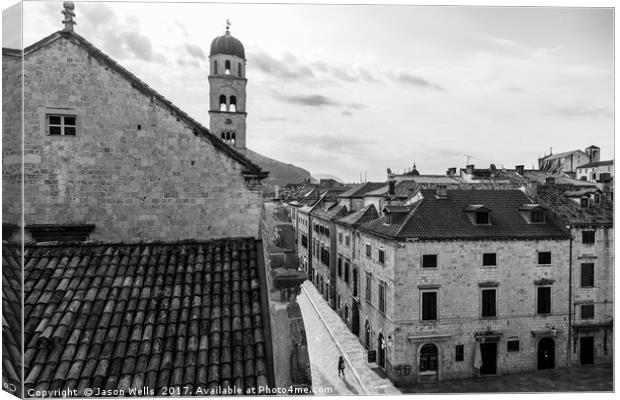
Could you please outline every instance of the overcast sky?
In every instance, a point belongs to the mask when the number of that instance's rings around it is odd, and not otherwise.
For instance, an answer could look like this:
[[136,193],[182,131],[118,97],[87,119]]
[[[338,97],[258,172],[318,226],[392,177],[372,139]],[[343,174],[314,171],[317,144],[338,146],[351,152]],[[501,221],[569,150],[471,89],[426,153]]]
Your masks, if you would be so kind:
[[[529,169],[551,146],[554,153],[597,145],[602,148],[602,158],[613,158],[613,10],[607,8],[472,7],[405,6],[260,5],[76,2],[76,31],[203,124],[208,127],[208,52],[212,39],[224,33],[226,19],[231,19],[231,33],[245,45],[247,61],[247,146],[264,155],[301,166],[313,173],[329,173],[348,181],[359,181],[360,171],[367,171],[369,180],[384,180],[387,166],[399,172],[415,163],[421,173],[444,173],[448,167],[463,167],[469,154],[477,167],[526,165]],[[24,45],[29,45],[62,27],[61,2],[25,2],[24,7]],[[3,46],[10,44],[11,35],[4,34]],[[6,28],[12,18],[2,18]]]

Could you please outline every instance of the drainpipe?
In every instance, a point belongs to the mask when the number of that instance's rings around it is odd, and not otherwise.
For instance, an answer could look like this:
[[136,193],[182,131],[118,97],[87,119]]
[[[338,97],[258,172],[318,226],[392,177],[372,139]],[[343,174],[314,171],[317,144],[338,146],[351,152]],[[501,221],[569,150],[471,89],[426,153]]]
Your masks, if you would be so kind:
[[569,248],[569,288],[568,293],[569,301],[568,308],[569,312],[568,317],[568,332],[567,339],[568,337],[567,346],[567,366],[570,366],[570,362],[572,357],[571,347],[572,341],[572,308],[573,310],[572,302],[572,272],[573,264],[572,260],[573,256],[573,240],[572,229],[570,229]]

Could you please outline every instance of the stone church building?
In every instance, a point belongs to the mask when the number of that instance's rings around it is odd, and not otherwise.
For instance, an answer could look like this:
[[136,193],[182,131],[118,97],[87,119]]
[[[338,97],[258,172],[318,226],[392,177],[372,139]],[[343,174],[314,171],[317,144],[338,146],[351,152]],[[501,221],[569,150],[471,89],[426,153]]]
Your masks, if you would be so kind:
[[[21,216],[20,197],[21,163],[24,162],[24,215],[26,230],[51,224],[94,225],[90,238],[130,241],[145,239],[208,239],[236,236],[257,236],[261,205],[261,181],[268,174],[245,156],[245,62],[243,45],[228,32],[214,40],[211,47],[211,76],[210,131],[72,30],[72,24],[66,23],[69,27],[48,36],[21,51],[3,48],[3,131],[3,205],[4,222],[19,224]],[[23,82],[23,102],[24,154],[21,158],[21,115],[17,108]]]

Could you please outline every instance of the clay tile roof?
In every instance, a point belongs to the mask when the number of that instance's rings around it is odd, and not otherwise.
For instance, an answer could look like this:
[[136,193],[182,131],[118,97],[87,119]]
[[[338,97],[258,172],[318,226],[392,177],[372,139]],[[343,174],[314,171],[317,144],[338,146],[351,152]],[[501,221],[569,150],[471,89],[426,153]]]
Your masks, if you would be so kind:
[[[448,190],[446,198],[436,198],[434,190],[422,190],[423,199],[411,206],[411,210],[407,216],[396,223],[388,224],[385,216],[362,226],[361,229],[397,239],[415,238],[431,240],[445,240],[468,239],[472,240],[487,239],[523,239],[568,238],[568,236],[556,223],[549,221],[542,224],[530,224],[521,216],[519,209],[522,205],[531,201],[524,193],[518,190]],[[492,211],[489,225],[475,225],[470,219],[465,210],[467,206],[482,204]]]
[[337,222],[345,225],[354,226],[358,226],[379,218],[379,215],[374,205],[371,204],[363,208],[344,217],[337,220]]
[[614,164],[614,160],[607,160],[605,161],[597,161],[588,163],[577,167],[578,168],[587,168],[603,166],[607,166],[612,165]]
[[[39,322],[27,321],[22,321],[21,293],[21,283],[22,279],[21,268],[21,246],[13,245],[3,245],[2,258],[2,291],[3,295],[2,308],[2,316],[3,320],[2,331],[2,379],[7,391],[7,384],[15,388],[14,394],[21,397],[22,383],[20,379],[23,359],[33,360],[35,356],[32,352],[21,357],[22,340],[19,327],[24,323],[33,331],[37,326],[41,332],[45,325],[38,327]],[[35,314],[41,316],[45,307],[41,306],[33,309]],[[41,371],[43,366],[39,364],[37,369]],[[43,320],[40,316],[39,320]]]
[[613,202],[605,196],[601,195],[600,203],[591,202],[587,207],[583,207],[577,202],[572,200],[565,195],[568,185],[552,185],[539,188],[537,199],[539,203],[553,212],[565,223],[576,226],[613,226]]
[[363,197],[367,193],[383,187],[386,184],[383,182],[366,182],[354,186],[350,189],[339,195],[339,197],[346,198],[356,198]]
[[[231,386],[233,377],[241,389],[272,381],[264,346],[268,346],[270,334],[263,322],[268,312],[262,308],[256,240],[249,238],[204,242],[128,244],[94,244],[41,246],[27,244],[25,258],[25,314],[27,322],[24,335],[26,388],[50,389],[57,388],[91,388],[124,389],[147,386],[158,391],[163,387],[185,385],[193,387]],[[7,267],[15,263],[15,250],[5,244],[3,251],[3,268],[4,282],[13,282],[14,278]],[[18,339],[5,334],[3,338],[3,357],[10,357],[20,345],[10,341]],[[13,382],[18,381],[5,361],[2,377]],[[79,290],[71,289],[73,280],[80,283]],[[241,373],[235,373],[234,365],[242,366]],[[7,311],[5,301],[5,318],[11,319],[11,313]],[[262,351],[242,351],[242,346]],[[240,322],[241,310],[248,318]],[[14,270],[19,274],[19,263]]]

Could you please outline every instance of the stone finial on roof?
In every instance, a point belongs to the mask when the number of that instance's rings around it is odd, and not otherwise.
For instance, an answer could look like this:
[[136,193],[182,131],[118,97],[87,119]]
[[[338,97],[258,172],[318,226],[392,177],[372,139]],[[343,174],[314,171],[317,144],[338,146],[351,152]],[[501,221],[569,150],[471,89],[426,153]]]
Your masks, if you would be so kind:
[[229,35],[230,35],[230,26],[231,24],[228,18],[226,21],[226,34]]
[[61,22],[65,25],[64,30],[65,31],[73,31],[73,25],[76,25],[76,23],[73,19],[73,17],[75,17],[74,9],[75,7],[73,2],[64,2],[63,5],[64,10],[61,13],[64,15],[65,19]]

